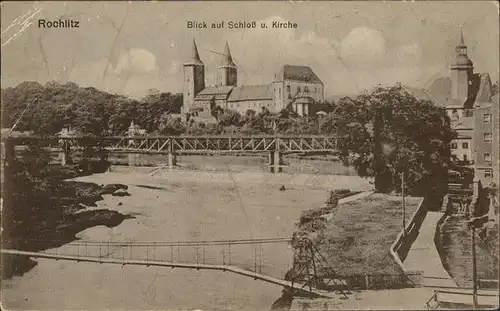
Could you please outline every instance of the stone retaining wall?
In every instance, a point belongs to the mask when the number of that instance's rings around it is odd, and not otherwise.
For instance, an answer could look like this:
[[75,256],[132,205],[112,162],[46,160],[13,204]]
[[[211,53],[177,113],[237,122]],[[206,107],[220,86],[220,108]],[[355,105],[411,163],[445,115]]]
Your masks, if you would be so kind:
[[427,214],[427,208],[423,197],[417,209],[404,229],[398,235],[394,243],[391,245],[390,252],[394,259],[405,273],[407,276],[411,276],[412,282],[417,286],[421,286],[423,281],[422,271],[408,271],[404,268],[403,261],[405,260],[412,245],[418,236],[420,228]]

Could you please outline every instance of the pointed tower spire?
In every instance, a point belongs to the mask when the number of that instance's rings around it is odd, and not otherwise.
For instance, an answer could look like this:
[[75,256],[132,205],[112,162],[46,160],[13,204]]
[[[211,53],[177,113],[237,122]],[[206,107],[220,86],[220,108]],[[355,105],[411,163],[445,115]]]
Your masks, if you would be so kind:
[[461,31],[461,35],[460,42],[459,46],[465,46],[464,42],[463,31],[462,29]]
[[467,47],[464,42],[464,39],[463,32],[461,29],[460,36],[460,41],[459,45],[457,45],[455,49],[457,58],[458,57],[463,58],[463,56],[467,57]]
[[189,60],[186,64],[193,64],[200,65],[204,65],[204,64],[201,60],[199,55],[195,39],[193,39],[192,50],[191,56]]
[[221,61],[221,66],[237,67],[233,61],[230,51],[229,46],[227,41],[226,41],[223,58],[222,63]]

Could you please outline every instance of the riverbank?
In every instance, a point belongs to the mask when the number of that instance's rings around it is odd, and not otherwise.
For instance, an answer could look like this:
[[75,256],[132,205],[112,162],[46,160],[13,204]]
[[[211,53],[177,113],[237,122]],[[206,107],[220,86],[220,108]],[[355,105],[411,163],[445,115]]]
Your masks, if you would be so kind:
[[[342,275],[389,274],[401,274],[402,270],[390,254],[390,248],[401,231],[403,212],[401,208],[401,197],[381,194],[373,194],[360,199],[342,204],[332,210],[332,215],[324,230],[315,236],[315,244],[324,257],[328,259],[328,264]],[[406,221],[408,222],[419,205],[421,198],[407,197],[406,202]]]
[[[41,176],[29,175],[29,172],[25,172],[21,175],[15,173],[9,181],[8,193],[3,193],[2,228],[2,248],[8,248],[36,252],[59,247],[76,240],[78,233],[92,227],[99,226],[114,227],[133,216],[120,213],[120,211],[103,208],[95,209],[89,208],[97,206],[97,202],[103,200],[103,196],[127,196],[127,187],[121,184],[99,185],[94,183],[74,181],[62,181],[67,178],[79,175],[78,170],[70,169],[62,169],[56,166],[48,166],[41,170]],[[3,255],[1,265],[2,279],[8,279],[17,276],[21,276],[36,266],[36,262],[24,256]],[[28,179],[31,184],[24,184]]]
[[[372,291],[402,288],[407,287],[408,282],[401,267],[391,255],[390,250],[402,228],[402,222],[401,197],[392,196],[370,192],[356,193],[346,189],[339,191],[332,191],[326,204],[322,204],[313,209],[302,212],[293,236],[299,239],[304,236],[311,240],[316,254],[315,269],[319,275],[327,271],[331,277],[344,280],[344,285],[335,285],[331,288],[339,291],[339,300],[329,300],[294,297],[285,289],[281,297],[273,306],[273,310],[313,310],[317,308],[326,309],[340,309],[356,306],[360,308],[369,308],[370,304],[363,301],[357,302],[359,296],[370,297]],[[406,202],[406,220],[409,221],[422,202],[422,198],[407,197]],[[287,278],[304,277],[299,272],[290,270],[287,274]],[[393,309],[398,303],[393,297],[390,302],[386,302],[386,306],[390,304]],[[344,298],[342,292],[348,294]],[[423,303],[418,304],[422,307]]]

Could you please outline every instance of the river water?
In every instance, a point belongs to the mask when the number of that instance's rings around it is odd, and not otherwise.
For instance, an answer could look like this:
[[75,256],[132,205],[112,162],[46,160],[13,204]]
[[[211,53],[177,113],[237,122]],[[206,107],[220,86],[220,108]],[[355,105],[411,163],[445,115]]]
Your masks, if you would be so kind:
[[[166,170],[152,176],[137,172],[122,173],[113,172],[84,177],[78,180],[101,184],[120,183],[129,185],[130,197],[115,197],[106,195],[96,208],[105,208],[135,215],[135,219],[128,219],[115,228],[97,226],[79,233],[81,240],[108,241],[181,241],[289,237],[302,210],[313,208],[325,202],[327,193],[325,189],[289,186],[290,174],[272,175],[274,184],[266,183],[272,174],[256,172],[248,181],[248,171],[244,174],[221,172],[208,173],[182,170]],[[82,309],[144,310],[148,309],[187,310],[268,310],[272,304],[281,294],[281,287],[226,272],[112,265],[37,259],[38,265],[24,275],[2,283],[2,297],[5,309],[73,310]],[[282,277],[291,264],[292,254],[288,244],[280,244],[264,250],[264,273]],[[341,188],[349,187],[355,191],[370,188],[368,181],[354,176],[338,176]],[[254,253],[252,248],[237,250],[235,259],[244,265],[251,265]],[[286,185],[287,191],[278,191],[280,184]],[[337,188],[334,182],[330,187]]]

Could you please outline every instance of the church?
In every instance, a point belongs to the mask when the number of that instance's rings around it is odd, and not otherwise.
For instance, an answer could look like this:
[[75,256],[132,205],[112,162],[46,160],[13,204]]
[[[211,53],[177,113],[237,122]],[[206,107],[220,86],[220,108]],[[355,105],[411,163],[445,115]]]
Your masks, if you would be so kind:
[[215,86],[205,86],[205,66],[200,57],[195,40],[194,39],[190,57],[184,65],[183,96],[182,114],[188,119],[196,119],[210,122],[215,120],[215,111],[228,109],[237,111],[243,115],[249,110],[260,111],[264,108],[272,112],[278,112],[284,109],[291,109],[301,116],[307,116],[311,114],[315,105],[324,101],[324,84],[309,66],[284,65],[276,75],[271,83],[260,85],[238,85],[238,69],[232,58],[228,43],[226,42],[225,48],[221,61],[216,70]]
[[457,136],[451,143],[451,153],[454,160],[474,169],[475,176],[481,180],[484,186],[492,182],[500,185],[499,140],[499,94],[494,95],[491,80],[488,73],[474,73],[474,65],[468,54],[462,32],[459,43],[455,49],[455,56],[450,68],[450,76],[438,78],[432,81],[427,89],[414,89],[406,87],[417,98],[431,101],[436,105],[444,108],[451,121],[452,128],[457,132]]

